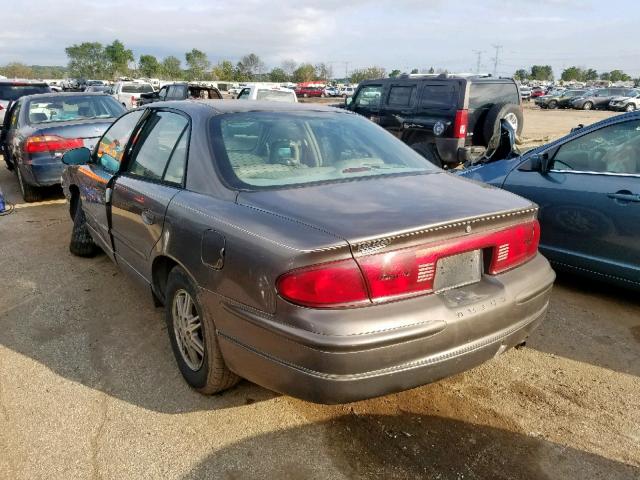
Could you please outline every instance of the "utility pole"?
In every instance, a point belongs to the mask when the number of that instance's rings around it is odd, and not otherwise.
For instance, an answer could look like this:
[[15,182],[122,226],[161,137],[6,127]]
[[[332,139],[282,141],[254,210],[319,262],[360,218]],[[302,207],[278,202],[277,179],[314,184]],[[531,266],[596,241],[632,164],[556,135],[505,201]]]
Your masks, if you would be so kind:
[[496,51],[494,59],[494,67],[493,76],[496,77],[497,75],[499,60],[500,51],[503,49],[503,45],[492,45],[492,46]]
[[481,63],[482,51],[477,50],[473,50],[473,53],[477,55],[476,74],[478,74],[480,73]]
[[348,79],[348,71],[349,63],[351,62],[346,61],[345,63],[344,61],[345,67],[345,80]]

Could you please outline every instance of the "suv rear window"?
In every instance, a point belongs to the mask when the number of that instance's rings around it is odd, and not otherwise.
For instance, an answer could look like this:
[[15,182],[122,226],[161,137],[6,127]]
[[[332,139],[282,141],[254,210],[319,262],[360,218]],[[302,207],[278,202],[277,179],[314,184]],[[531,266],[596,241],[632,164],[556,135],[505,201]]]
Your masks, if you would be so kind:
[[469,109],[485,108],[497,103],[505,103],[520,104],[520,98],[515,83],[489,83],[480,82],[476,83],[471,83],[470,87],[469,102]]
[[44,85],[22,85],[0,84],[0,99],[3,100],[14,101],[23,96],[44,93],[49,93],[50,91],[49,87]]
[[409,86],[392,86],[389,93],[388,102],[389,105],[406,106],[410,105],[411,99],[415,88],[414,84]]
[[424,85],[420,102],[420,107],[434,109],[448,110],[455,108],[457,103],[455,97],[456,90],[454,85],[440,84],[438,85]]
[[122,93],[150,93],[154,91],[152,86],[149,84],[124,84],[122,87]]

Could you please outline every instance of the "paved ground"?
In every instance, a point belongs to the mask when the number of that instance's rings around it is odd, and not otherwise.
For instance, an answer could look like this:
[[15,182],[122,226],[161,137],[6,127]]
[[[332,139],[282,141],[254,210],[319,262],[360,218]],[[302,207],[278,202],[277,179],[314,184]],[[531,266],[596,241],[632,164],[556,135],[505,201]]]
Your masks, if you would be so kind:
[[[319,406],[272,393],[247,382],[220,396],[203,397],[186,387],[175,366],[161,312],[153,308],[149,296],[114,267],[104,255],[88,260],[70,256],[67,245],[71,225],[61,193],[53,189],[46,202],[30,204],[19,203],[15,177],[0,167],[0,185],[10,201],[18,203],[13,214],[0,218],[0,479],[141,478],[310,479],[386,478],[483,479],[640,479],[640,306],[637,295],[561,275],[553,294],[549,318],[523,349],[511,351],[477,369],[440,382],[399,394],[343,406]],[[559,118],[563,112],[540,112]]]

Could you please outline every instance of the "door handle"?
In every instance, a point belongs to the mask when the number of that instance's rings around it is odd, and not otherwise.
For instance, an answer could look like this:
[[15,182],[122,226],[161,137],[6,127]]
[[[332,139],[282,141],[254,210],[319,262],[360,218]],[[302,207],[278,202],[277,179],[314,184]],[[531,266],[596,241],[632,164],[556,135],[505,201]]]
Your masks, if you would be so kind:
[[155,223],[155,215],[149,210],[145,210],[141,213],[141,217],[144,223],[148,225],[151,225]]
[[640,202],[640,195],[636,194],[626,191],[621,191],[614,193],[608,193],[608,197],[617,201],[624,202]]

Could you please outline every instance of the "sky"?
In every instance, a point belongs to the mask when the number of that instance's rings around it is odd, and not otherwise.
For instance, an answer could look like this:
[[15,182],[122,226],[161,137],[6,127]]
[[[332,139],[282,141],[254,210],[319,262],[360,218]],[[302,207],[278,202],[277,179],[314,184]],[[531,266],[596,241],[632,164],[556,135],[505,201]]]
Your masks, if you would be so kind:
[[175,0],[93,0],[89,2],[65,0],[0,0],[0,64],[16,61],[41,65],[66,65],[65,46],[86,41],[109,43],[118,38],[137,56],[150,53],[160,58],[173,54],[184,62],[184,53],[194,48],[204,51],[214,64],[225,58],[237,62],[243,54],[256,53],[270,67],[278,66],[283,60],[292,59],[297,62],[330,63],[336,76],[355,69],[374,65],[404,71],[434,67],[456,72],[476,71],[477,51],[481,52],[481,72],[494,72],[495,45],[500,45],[497,72],[509,76],[519,68],[527,68],[534,64],[551,64],[557,77],[564,68],[573,65],[596,68],[599,72],[621,69],[635,77],[640,76],[640,29],[636,27],[640,12],[640,0],[598,1],[576,0],[320,0],[316,2],[285,0],[272,1],[254,0],[215,1]]

